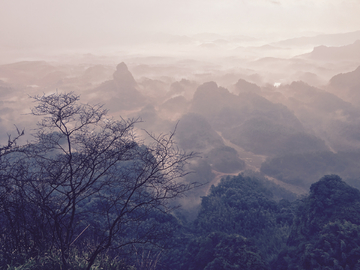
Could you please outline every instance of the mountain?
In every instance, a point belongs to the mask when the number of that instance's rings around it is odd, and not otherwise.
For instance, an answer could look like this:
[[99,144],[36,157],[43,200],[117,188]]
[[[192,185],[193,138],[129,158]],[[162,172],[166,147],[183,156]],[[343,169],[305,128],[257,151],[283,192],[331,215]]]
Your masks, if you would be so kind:
[[193,113],[189,113],[182,116],[179,121],[176,132],[176,136],[179,145],[182,149],[196,151],[204,151],[211,148],[216,147],[221,147],[225,145],[222,139],[211,126],[207,120],[202,116],[198,114]]
[[318,60],[330,62],[331,61],[344,61],[348,60],[355,61],[359,61],[360,59],[360,37],[358,41],[357,39],[353,44],[337,47],[328,47],[323,45],[315,47],[311,53],[301,55],[301,57],[303,57],[314,60]]
[[123,62],[117,65],[116,70],[113,74],[113,80],[110,80],[103,83],[89,92],[90,92],[93,99],[92,102],[97,103],[106,103],[107,108],[109,108],[112,112],[122,110],[133,110],[139,108],[145,104],[145,98],[137,89],[138,86],[132,74],[128,69],[126,64]]
[[[284,200],[276,201],[274,195],[282,189],[273,183],[257,177],[247,177],[242,174],[237,176],[229,176],[222,178],[221,182],[216,186],[212,186],[208,195],[202,198],[200,210],[197,218],[194,222],[194,227],[198,233],[204,236],[214,233],[239,234],[255,243],[262,258],[269,258],[276,254],[279,246],[284,246],[287,237],[280,237],[279,232],[285,233],[288,232],[293,220],[292,207],[290,201]],[[216,268],[219,269],[248,269],[243,267],[235,268]]]
[[275,269],[359,269],[360,265],[360,197],[360,191],[347,185],[339,176],[333,175],[329,175],[322,178],[311,186],[310,191],[310,195],[302,201],[298,208],[294,219],[292,228],[287,243],[287,248],[280,253],[277,261],[272,268]]
[[299,47],[310,46],[310,47],[322,45],[331,46],[343,46],[354,42],[360,39],[360,31],[356,31],[352,32],[335,34],[324,34],[315,36],[307,37],[303,37],[288,39],[270,44],[274,46],[289,47]]
[[[253,92],[242,92],[237,95],[230,93],[227,89],[220,87],[214,82],[208,82],[198,87],[197,91],[195,92],[190,111],[203,115],[213,127],[216,130],[221,132],[224,138],[248,151],[258,154],[265,155],[279,155],[292,152],[321,151],[325,151],[327,148],[324,142],[313,135],[307,134],[302,124],[288,108],[280,104],[275,104],[263,97]],[[242,81],[234,87],[236,89],[253,88],[257,90],[259,89],[254,85]]]
[[123,62],[121,62],[121,63],[117,65],[116,70],[113,75],[114,80],[118,88],[124,88],[122,89],[128,88],[132,88],[137,86],[137,84],[133,76],[128,69],[125,63]]
[[[56,67],[44,61],[22,61],[14,63],[0,66],[0,79],[10,84],[26,86],[29,85],[38,85],[46,86],[52,83],[54,84],[67,75],[63,72],[59,71]],[[55,73],[58,76],[54,76]]]
[[[352,103],[352,104],[359,105],[360,103],[360,65],[358,68],[350,72],[346,73],[341,73],[334,76],[330,79],[328,87],[328,90],[338,95],[344,99]],[[359,44],[360,46],[360,41]]]
[[292,99],[295,99],[302,103],[303,106],[307,106],[312,108],[316,108],[317,110],[326,112],[327,113],[334,112],[338,110],[346,110],[350,108],[351,104],[344,101],[335,95],[323,90],[309,85],[301,81],[294,81],[289,85],[287,90],[290,94]]
[[333,91],[321,89],[307,84],[301,81],[295,81],[288,85],[281,85],[277,90],[272,92],[262,89],[262,94],[266,94],[273,102],[280,102],[289,108],[303,124],[311,134],[323,139],[330,148],[334,151],[348,151],[360,149],[359,127],[360,123],[359,119],[360,112],[353,103],[357,100],[344,97],[346,94],[346,89],[334,89]]
[[237,93],[242,93],[251,92],[259,94],[261,92],[261,88],[257,85],[246,81],[247,80],[241,79],[240,78],[236,84],[235,83],[234,91]]
[[[329,84],[331,87],[341,89],[352,89],[359,88],[360,84],[360,65],[357,69],[351,72],[346,73],[342,73],[334,76],[330,79]],[[360,46],[360,42],[359,40],[359,44]]]

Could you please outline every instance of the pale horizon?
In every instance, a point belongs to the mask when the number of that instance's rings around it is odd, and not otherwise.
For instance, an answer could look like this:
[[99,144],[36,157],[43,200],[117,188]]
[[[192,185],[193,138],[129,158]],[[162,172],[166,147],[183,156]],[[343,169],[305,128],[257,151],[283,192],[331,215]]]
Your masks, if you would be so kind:
[[152,41],[162,35],[191,36],[201,33],[213,33],[226,36],[245,36],[273,41],[290,38],[323,34],[345,33],[359,30],[360,20],[360,2],[335,0],[325,1],[308,1],[290,0],[268,1],[264,0],[246,1],[227,0],[223,1],[186,0],[181,2],[157,0],[142,1],[138,0],[130,1],[98,0],[90,1],[79,0],[75,1],[46,1],[42,0],[24,1],[15,0],[3,2],[0,12],[0,36],[1,34],[0,48],[8,50],[28,50],[40,48],[48,50],[60,48],[68,49],[85,48],[97,48],[117,46],[125,46]]

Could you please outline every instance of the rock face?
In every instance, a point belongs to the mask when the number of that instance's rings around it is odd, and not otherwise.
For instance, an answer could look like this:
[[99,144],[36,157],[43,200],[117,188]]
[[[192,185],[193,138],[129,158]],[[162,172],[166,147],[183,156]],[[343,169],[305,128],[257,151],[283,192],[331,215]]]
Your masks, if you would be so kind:
[[138,86],[134,78],[128,69],[125,63],[123,62],[121,62],[121,63],[117,65],[116,70],[113,75],[114,80],[118,88],[130,88]]
[[96,103],[105,103],[106,107],[110,109],[113,112],[121,110],[131,110],[139,108],[145,104],[145,97],[136,89],[137,85],[136,81],[124,62],[117,65],[116,70],[113,75],[113,80],[107,81],[103,83],[98,87],[92,90],[93,95],[96,96]]

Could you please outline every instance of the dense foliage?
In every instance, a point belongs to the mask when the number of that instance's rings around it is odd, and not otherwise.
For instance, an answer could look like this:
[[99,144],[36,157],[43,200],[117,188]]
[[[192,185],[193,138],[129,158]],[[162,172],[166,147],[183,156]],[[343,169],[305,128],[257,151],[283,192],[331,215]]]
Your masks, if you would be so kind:
[[237,234],[229,234],[217,232],[213,232],[206,236],[197,238],[193,240],[191,240],[187,247],[187,252],[184,259],[185,262],[182,268],[191,270],[202,269],[210,270],[225,269],[252,269],[257,270],[266,269],[266,263],[261,257],[258,250],[254,244],[246,238]]
[[219,185],[211,188],[210,194],[202,199],[201,208],[197,218],[194,222],[196,230],[203,235],[213,232],[221,232],[231,234],[239,234],[247,238],[252,238],[260,251],[263,257],[269,260],[282,248],[286,241],[290,227],[293,218],[291,204],[289,201],[285,200],[278,202],[272,199],[273,195],[260,181],[254,178],[240,176],[223,178]]
[[[140,226],[130,226],[125,232],[128,236],[140,238],[156,227],[157,237],[155,246],[149,243],[135,244],[127,250],[123,248],[121,252],[108,252],[98,256],[91,269],[180,269],[204,269],[208,270],[223,269],[358,269],[360,265],[359,259],[360,253],[360,191],[349,186],[336,175],[326,176],[311,186],[309,196],[295,201],[296,196],[255,174],[252,177],[241,175],[223,178],[217,186],[212,186],[208,195],[203,197],[198,215],[192,223],[183,212],[175,212],[177,216],[160,212],[155,209],[149,212],[143,218]],[[29,257],[19,253],[9,264],[8,270],[20,265],[26,269],[62,269],[61,250],[44,246],[44,254],[36,253]],[[89,253],[80,245],[76,245],[69,252],[68,259],[73,269],[86,269]],[[15,225],[14,229],[7,223],[6,212],[1,216],[3,233],[9,230],[19,230]],[[1,261],[5,262],[10,255],[4,248],[8,244],[3,235]],[[97,200],[88,200],[82,205],[95,209],[102,207]],[[91,239],[93,231],[84,231],[82,237]],[[28,214],[34,218],[35,209],[28,208]],[[97,218],[92,222],[101,224],[101,220]],[[280,198],[286,196],[289,200]],[[28,230],[35,230],[34,226]]]
[[[275,200],[270,188],[275,191],[282,189],[266,182],[260,178],[239,176],[223,178],[220,184],[212,187],[208,196],[203,197],[200,210],[197,219],[191,224],[182,227],[181,233],[175,241],[179,244],[162,257],[162,269],[358,269],[360,265],[359,259],[360,253],[360,191],[348,185],[335,175],[326,176],[311,186],[310,195],[299,200],[291,201],[283,199],[279,201]],[[170,262],[169,257],[175,258],[178,263]],[[284,191],[276,193],[284,194]]]
[[[32,142],[19,146],[15,143],[24,133],[18,130],[18,135],[0,149],[0,269],[122,269],[126,270],[155,269],[193,270],[252,269],[360,269],[360,191],[348,185],[338,175],[328,175],[311,185],[309,195],[301,198],[268,180],[260,173],[246,171],[236,176],[226,176],[208,190],[206,184],[199,188],[204,194],[199,205],[188,211],[176,209],[179,197],[189,190],[190,204],[195,204],[196,190],[191,190],[195,182],[207,183],[215,178],[214,169],[225,174],[244,169],[244,162],[239,159],[235,150],[224,145],[222,139],[213,132],[210,138],[200,130],[194,129],[194,134],[202,134],[204,139],[187,148],[205,149],[212,145],[202,160],[187,164],[194,154],[187,154],[174,147],[173,136],[149,136],[153,143],[144,144],[136,139],[133,130],[136,120],[117,121],[105,117],[106,113],[101,107],[78,103],[78,96],[70,94],[35,97],[39,105],[33,110],[33,114],[42,116]],[[344,172],[355,177],[359,153],[342,153],[320,152],[279,157],[267,160],[262,167],[262,171],[288,182],[316,177],[331,170]],[[206,118],[193,114],[187,116],[190,124],[201,123],[210,131]],[[200,174],[188,174],[188,169],[196,169]]]
[[324,177],[312,185],[310,191],[310,195],[302,201],[298,208],[287,244],[287,248],[281,252],[273,269],[360,269],[360,237],[359,233],[360,225],[360,191],[349,186],[336,175],[331,175]]

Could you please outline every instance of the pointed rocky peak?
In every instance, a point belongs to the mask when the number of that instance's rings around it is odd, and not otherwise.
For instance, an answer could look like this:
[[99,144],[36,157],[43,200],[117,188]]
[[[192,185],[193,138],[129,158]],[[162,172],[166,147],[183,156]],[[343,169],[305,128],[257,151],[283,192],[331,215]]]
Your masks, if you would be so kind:
[[135,87],[137,84],[133,76],[129,70],[128,71],[127,65],[123,62],[121,62],[121,63],[117,65],[116,70],[113,75],[114,80],[118,87],[125,88],[131,87]]
[[123,62],[122,62],[118,64],[116,68],[118,71],[128,71],[127,65]]

